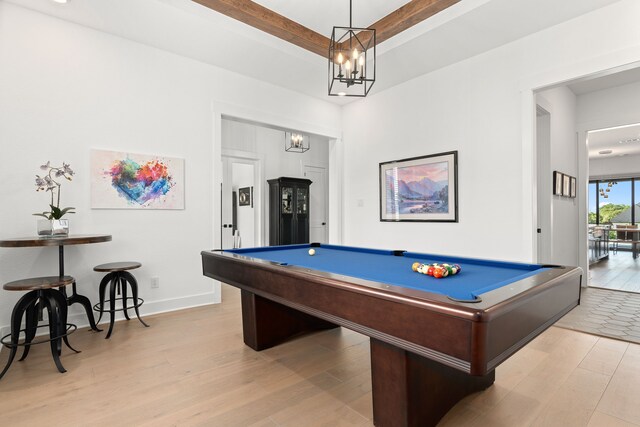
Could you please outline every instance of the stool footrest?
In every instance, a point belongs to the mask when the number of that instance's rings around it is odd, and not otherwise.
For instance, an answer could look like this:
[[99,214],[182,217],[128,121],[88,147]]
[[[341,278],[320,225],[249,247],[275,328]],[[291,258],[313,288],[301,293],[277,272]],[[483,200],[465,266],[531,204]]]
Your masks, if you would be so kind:
[[[11,338],[11,333],[8,334],[0,338],[0,344],[1,344],[8,348],[25,346],[26,345],[34,345],[51,342],[52,341],[57,340],[70,335],[77,330],[77,325],[68,323],[66,325],[66,333],[64,334],[48,338],[50,339],[42,339],[36,340],[29,342],[23,342],[17,343],[7,342],[7,338]],[[49,324],[45,324],[36,326],[36,329],[50,326]],[[26,334],[26,329],[21,329],[20,332],[25,332]]]
[[[119,311],[123,311],[125,310],[124,306],[119,308],[116,308],[112,310],[104,308],[102,309],[99,308],[99,303],[93,306],[94,311],[102,313],[111,313]],[[130,306],[127,306],[126,309],[132,309],[139,308],[144,302],[143,298],[137,297],[138,303]],[[126,301],[127,300],[135,301],[133,297],[126,297]],[[113,299],[116,301],[125,299],[125,298],[120,297]]]

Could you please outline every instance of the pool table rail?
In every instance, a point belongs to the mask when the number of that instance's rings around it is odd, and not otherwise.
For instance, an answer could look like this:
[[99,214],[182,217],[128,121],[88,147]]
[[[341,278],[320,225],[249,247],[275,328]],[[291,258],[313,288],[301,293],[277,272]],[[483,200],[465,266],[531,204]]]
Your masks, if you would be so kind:
[[[202,251],[204,275],[289,307],[389,343],[473,375],[484,375],[532,339],[540,328],[545,329],[578,303],[580,280],[579,270],[561,267],[515,282],[508,287],[495,290],[484,294],[482,303],[463,303],[451,301],[444,295],[407,289],[392,285],[253,258],[248,256],[216,251]],[[573,286],[560,286],[562,291],[552,289],[567,282],[572,282]],[[554,293],[553,303],[546,301],[549,293]],[[491,323],[491,328],[485,327],[485,323]],[[545,302],[540,304],[540,294]]]

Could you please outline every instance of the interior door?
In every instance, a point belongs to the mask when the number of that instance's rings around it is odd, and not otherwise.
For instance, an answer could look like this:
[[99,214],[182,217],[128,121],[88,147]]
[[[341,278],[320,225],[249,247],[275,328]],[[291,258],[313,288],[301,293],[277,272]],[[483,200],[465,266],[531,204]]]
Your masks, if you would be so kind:
[[327,196],[326,169],[322,167],[312,166],[304,166],[304,177],[312,181],[309,192],[309,242],[327,243],[327,237],[328,233],[327,224]]
[[233,233],[233,210],[234,202],[233,198],[232,175],[232,159],[226,157],[222,157],[223,169],[223,175],[221,191],[221,237],[221,249],[230,249],[234,248]]
[[230,155],[222,155],[223,179],[221,191],[221,249],[229,249],[237,247],[251,247],[260,246],[262,241],[261,236],[262,229],[261,224],[261,210],[262,206],[261,199],[261,189],[259,185],[260,173],[260,160],[237,157]]

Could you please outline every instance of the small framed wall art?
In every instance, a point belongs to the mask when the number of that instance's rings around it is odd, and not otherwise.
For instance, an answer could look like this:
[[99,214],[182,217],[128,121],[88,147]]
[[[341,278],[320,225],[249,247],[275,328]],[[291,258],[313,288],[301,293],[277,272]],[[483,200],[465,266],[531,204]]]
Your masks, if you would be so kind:
[[243,188],[239,188],[238,193],[239,191],[239,196],[238,198],[239,202],[239,206],[249,206],[252,204],[251,201],[251,194],[250,187],[245,187]]
[[570,180],[570,192],[569,197],[574,198],[576,197],[576,183],[577,185],[576,179],[575,177],[571,177]]
[[568,197],[570,197],[570,187],[571,177],[568,175],[563,174],[563,180],[562,195]]
[[576,177],[571,176],[558,171],[553,171],[553,195],[555,195],[570,198],[576,198],[577,190],[577,181]]
[[558,171],[554,171],[553,176],[553,194],[556,195],[562,195],[563,175],[562,173]]

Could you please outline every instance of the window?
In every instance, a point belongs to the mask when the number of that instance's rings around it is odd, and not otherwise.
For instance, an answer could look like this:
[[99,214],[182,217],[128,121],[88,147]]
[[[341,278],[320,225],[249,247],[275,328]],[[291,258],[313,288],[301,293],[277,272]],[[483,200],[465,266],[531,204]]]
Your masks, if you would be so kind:
[[632,180],[611,180],[607,181],[598,181],[598,199],[599,211],[598,222],[601,224],[610,224],[619,225],[632,223],[631,207],[632,205]]
[[[590,181],[588,191],[589,205],[588,224],[610,224],[615,225],[638,224],[640,221],[640,177],[630,179]],[[636,205],[633,209],[630,207]]]

